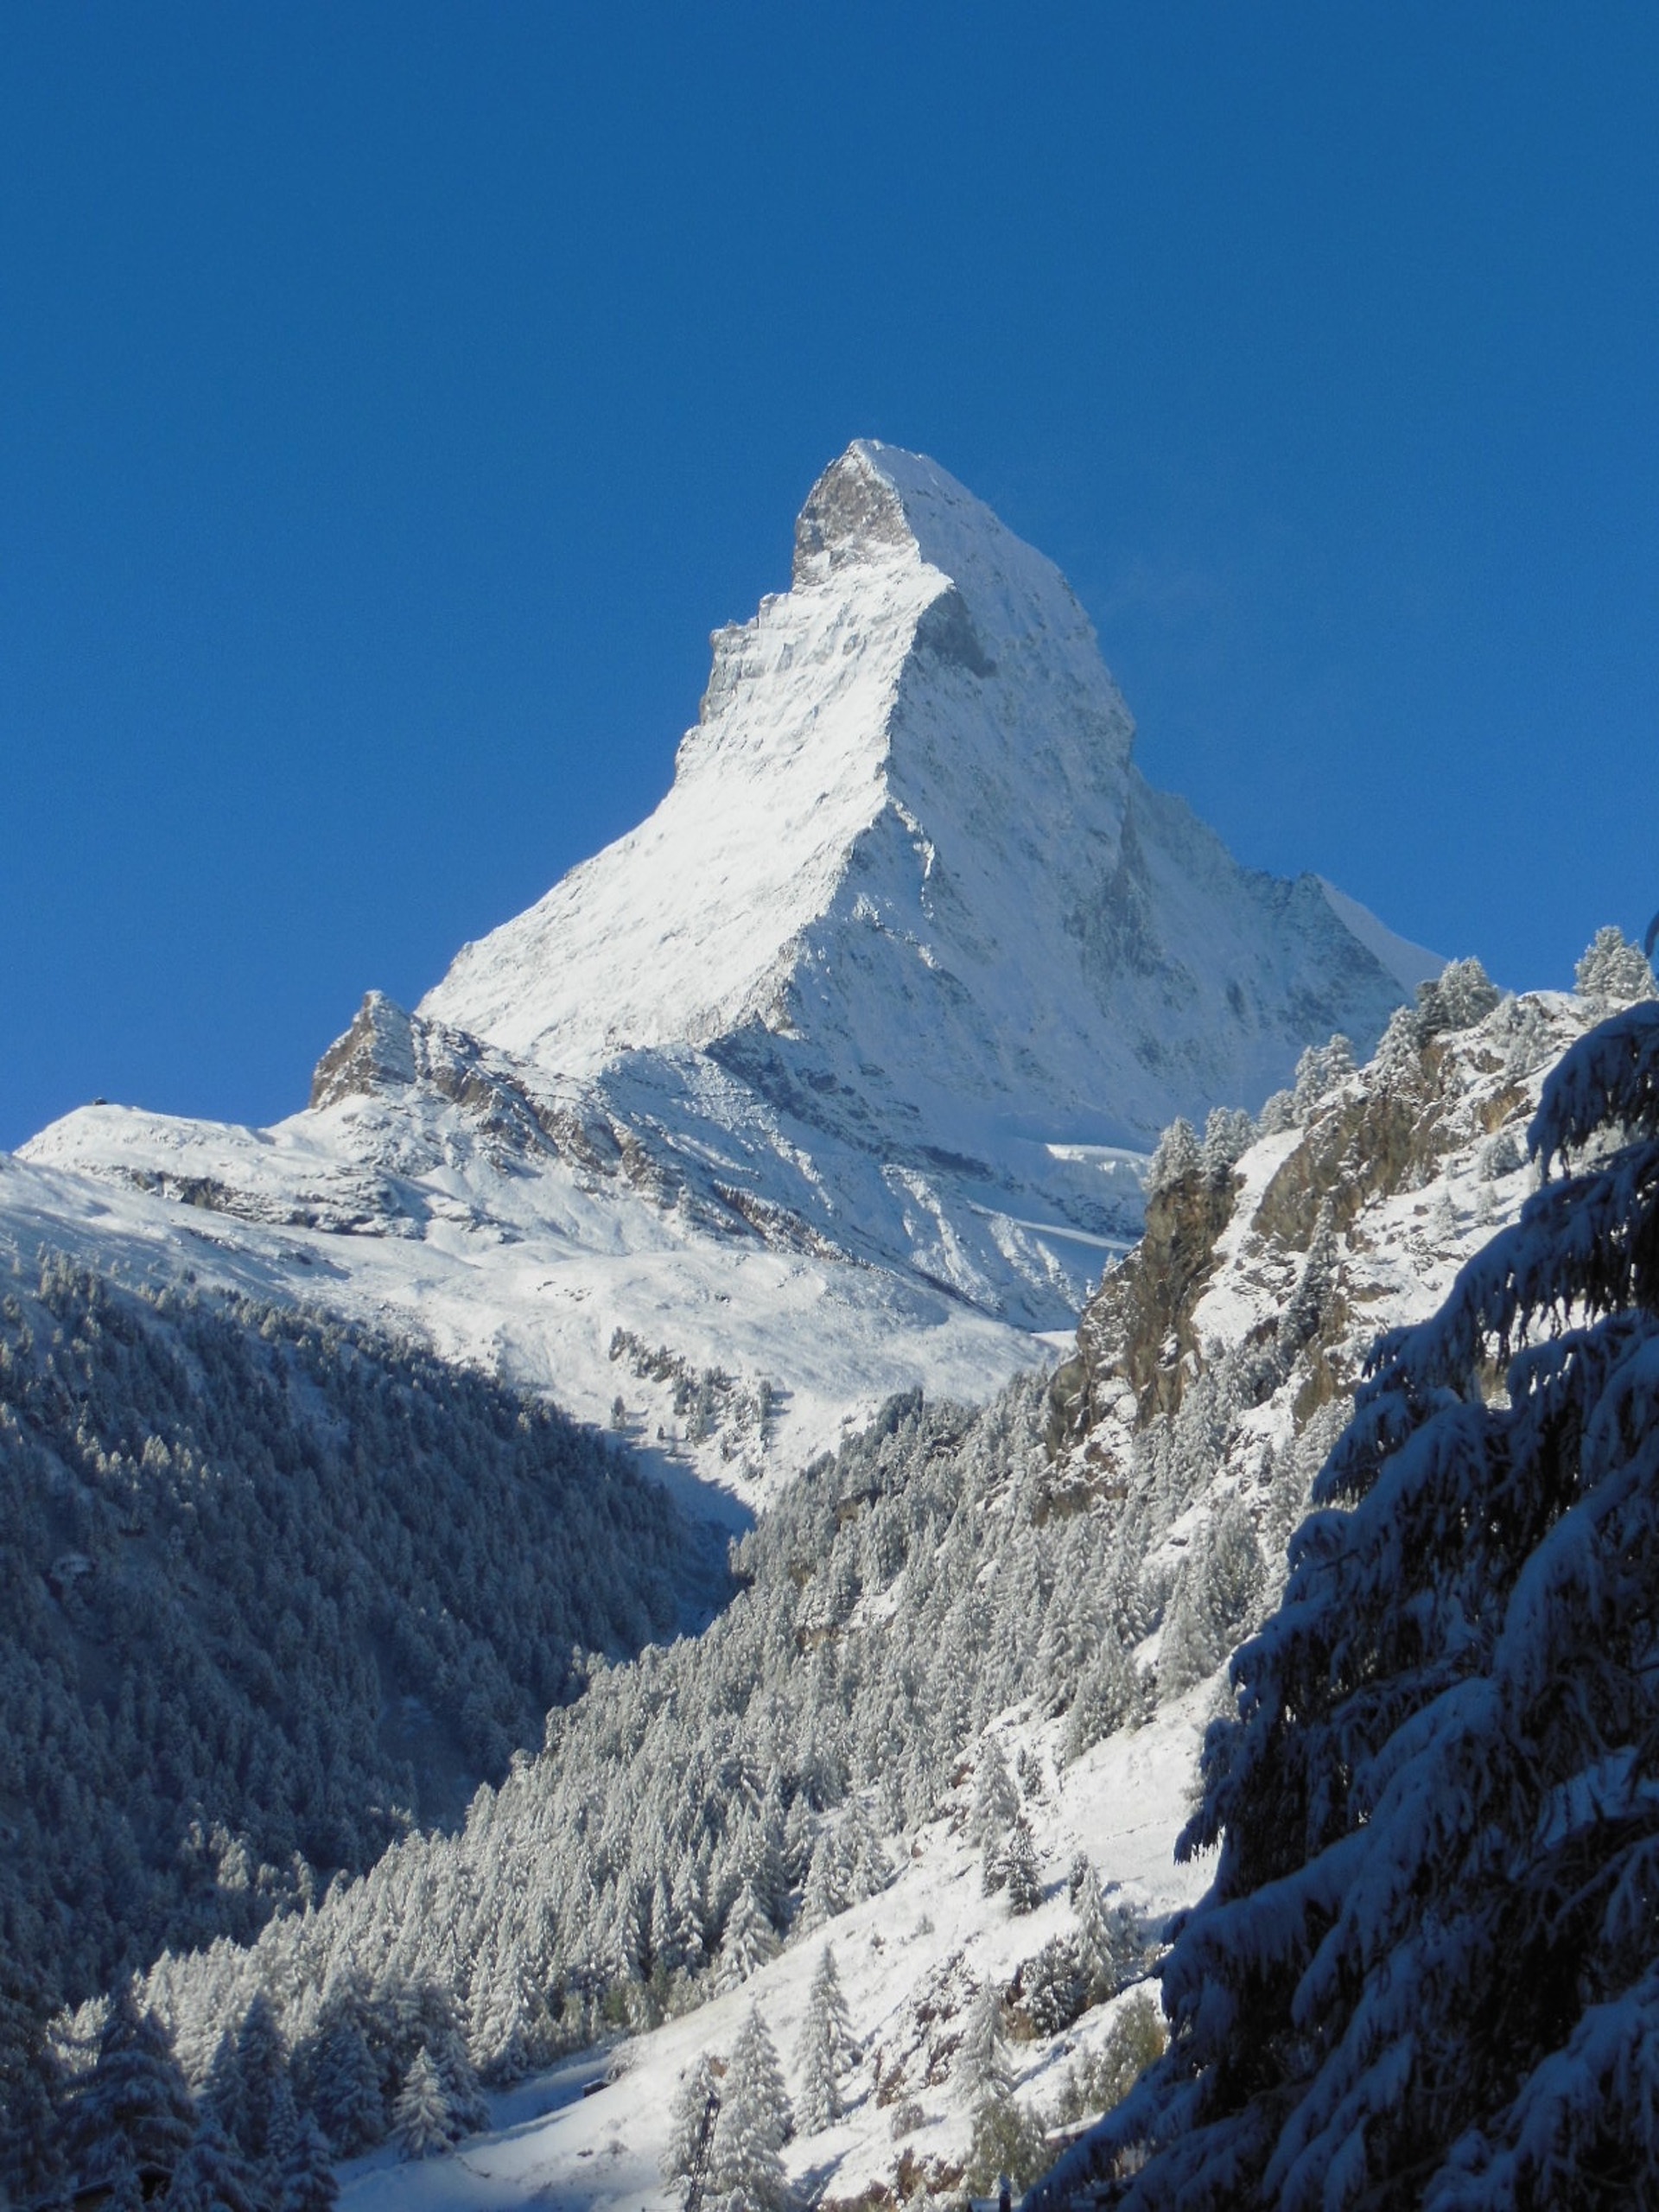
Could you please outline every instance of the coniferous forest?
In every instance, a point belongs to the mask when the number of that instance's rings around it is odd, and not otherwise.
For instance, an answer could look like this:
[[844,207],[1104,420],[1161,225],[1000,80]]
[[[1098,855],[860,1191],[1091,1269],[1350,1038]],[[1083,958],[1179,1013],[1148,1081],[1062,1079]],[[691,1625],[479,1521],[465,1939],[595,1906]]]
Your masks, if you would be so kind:
[[682,1625],[694,1606],[722,1593],[723,1565],[701,1558],[671,1503],[601,1440],[485,1377],[339,1325],[173,1292],[145,1297],[55,1262],[0,1300],[0,1791],[8,1826],[0,1866],[0,1936],[12,1966],[57,2002],[85,1999],[164,1948],[253,1936],[273,1911],[306,1905],[335,1872],[361,1871],[410,1827],[456,1819],[477,1785],[541,1738],[544,1715],[581,1688],[592,1655],[623,1656]]

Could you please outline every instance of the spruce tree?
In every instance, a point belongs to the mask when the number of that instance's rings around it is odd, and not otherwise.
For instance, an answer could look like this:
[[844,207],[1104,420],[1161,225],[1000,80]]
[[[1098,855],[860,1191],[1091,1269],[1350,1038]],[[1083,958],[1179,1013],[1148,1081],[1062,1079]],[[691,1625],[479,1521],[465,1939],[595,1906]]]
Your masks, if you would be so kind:
[[721,1990],[735,1987],[775,1955],[779,1948],[776,1936],[752,1888],[746,1883],[741,1890],[729,1914],[721,1943],[716,1985]]
[[971,1840],[982,1844],[988,1834],[995,1835],[999,1844],[1020,1810],[1018,1793],[998,1740],[988,1732],[981,1738],[976,1758],[975,1789],[968,1833]]
[[792,2126],[792,2119],[775,2050],[757,2011],[753,2007],[734,2048],[725,2081],[710,2160],[709,2196],[734,2212],[784,2212],[790,2196],[780,2150]]
[[1031,1913],[1041,1901],[1042,1893],[1040,1874],[1032,1831],[1023,1815],[1015,1821],[1009,1834],[1005,1859],[1005,1879],[1009,1912],[1016,1916]]
[[137,2169],[155,2168],[171,2174],[190,2145],[196,2132],[196,2108],[174,2053],[172,2037],[154,2012],[140,2009],[130,1983],[123,1983],[111,2001],[93,2068],[73,2098],[66,2133],[66,2161],[73,2177],[84,2183],[118,2172],[129,2159]]
[[385,2132],[387,2117],[379,2069],[354,2004],[344,2003],[323,2033],[315,2065],[314,2109],[338,2157],[350,2157],[379,2141]]
[[969,2098],[976,2101],[1007,2097],[1013,2087],[1013,2073],[1002,2027],[1001,1994],[995,1984],[986,1984],[973,2000],[958,2052],[957,2071]]
[[306,2113],[302,2116],[281,2164],[276,2212],[330,2212],[338,2201],[339,2191],[327,2141],[313,2117]]
[[810,2134],[828,2126],[842,2115],[841,2077],[857,2054],[858,2046],[830,1947],[825,1946],[813,1975],[797,2051],[797,2065],[801,2082],[798,2106],[803,2128]]
[[720,2099],[720,2083],[710,2056],[703,2052],[687,2070],[677,2088],[671,2108],[669,2140],[659,2167],[664,2180],[670,2182],[688,2178],[693,2174],[700,2149],[706,2154],[708,2146],[709,2108],[711,2097]]
[[1173,2042],[1116,2113],[1049,2177],[1039,2201],[1156,2208],[1357,2206],[1388,2212],[1629,2206],[1659,2200],[1659,1986],[1653,1906],[1659,1858],[1659,1006],[1649,1001],[1605,1022],[1572,1049],[1547,1081],[1529,1144],[1545,1180],[1517,1220],[1468,1262],[1436,1315],[1382,1339],[1295,1541],[1281,1607],[1235,1659],[1237,1716],[1214,1724],[1205,1748],[1203,1800],[1181,1848],[1221,1847],[1212,1888],[1178,1931],[1161,1975]]
[[257,2190],[253,2176],[209,2110],[202,2117],[195,2139],[178,2165],[166,2198],[168,2212],[264,2212],[265,2202]]
[[849,1902],[839,1836],[829,1827],[821,1829],[814,1843],[797,1923],[799,1934],[810,1933],[849,1908]]
[[400,2157],[407,2162],[443,2154],[451,2148],[457,2133],[447,2093],[438,2069],[423,2047],[414,2058],[392,2109],[393,2134]]

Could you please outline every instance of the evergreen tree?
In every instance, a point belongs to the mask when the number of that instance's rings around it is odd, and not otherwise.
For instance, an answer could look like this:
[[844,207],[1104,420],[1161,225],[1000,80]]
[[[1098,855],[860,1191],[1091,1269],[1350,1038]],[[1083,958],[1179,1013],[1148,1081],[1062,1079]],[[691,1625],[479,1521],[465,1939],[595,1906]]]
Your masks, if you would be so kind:
[[850,1897],[854,1903],[880,1893],[890,1885],[893,1871],[861,1796],[855,1795],[849,1799],[845,1813],[842,1844]]
[[344,2001],[323,2033],[314,2066],[313,2108],[338,2157],[349,2158],[382,2139],[388,2119],[379,2070],[354,2004]]
[[774,2048],[756,2009],[752,2009],[734,2049],[723,2088],[722,2103],[715,2126],[709,2174],[709,2197],[734,2212],[784,2212],[790,2196],[780,2150],[791,2128],[792,2119]]
[[1200,1174],[1203,1165],[1202,1151],[1192,1123],[1184,1116],[1178,1116],[1161,1132],[1149,1166],[1146,1187],[1148,1198],[1155,1198]]
[[1091,1867],[1078,1887],[1074,1902],[1077,1953],[1089,2003],[1098,2003],[1112,1996],[1139,1972],[1143,1972],[1146,1947],[1134,1915],[1122,1904],[1109,1909]]
[[1282,1605],[1235,1661],[1238,1717],[1216,1723],[1205,1748],[1204,1799],[1181,1847],[1222,1846],[1212,1889],[1181,1925],[1162,1972],[1173,2043],[1116,2115],[1049,2177],[1043,2204],[1092,2197],[1136,2208],[1351,2205],[1440,2212],[1630,2205],[1659,2198],[1659,1993],[1651,1904],[1659,1874],[1659,1696],[1653,1662],[1659,1606],[1659,1006],[1647,1001],[1592,1030],[1549,1076],[1529,1141],[1541,1171],[1577,1155],[1463,1271],[1438,1314],[1382,1340],[1295,1543]]
[[1013,2073],[1003,2031],[1001,1991],[993,1984],[986,1984],[972,2002],[958,2054],[958,2071],[969,2097],[976,2101],[1007,2097],[1013,2088]]
[[1470,958],[1449,963],[1438,977],[1419,984],[1416,994],[1419,1035],[1423,1038],[1472,1027],[1497,1005],[1501,995],[1478,959]]
[[667,2182],[690,2178],[694,2171],[700,2148],[707,2154],[709,2099],[719,2099],[720,2083],[709,2054],[701,2054],[682,2079],[671,2107],[670,2137],[659,2169]]
[[801,2086],[798,2102],[803,2127],[809,2133],[819,2132],[839,2118],[843,2109],[840,2087],[841,2077],[858,2053],[858,2045],[830,1947],[823,1948],[810,1987],[796,2056]]
[[849,1902],[839,1838],[832,1828],[821,1828],[814,1844],[796,1926],[799,1934],[809,1934],[849,1908]]
[[0,1970],[0,2202],[46,2202],[62,2177],[59,2109],[67,2089],[41,2021],[45,2008],[39,1987],[6,1963]]
[[1218,1184],[1228,1175],[1232,1166],[1255,1141],[1257,1133],[1254,1118],[1247,1110],[1218,1107],[1211,1109],[1206,1120],[1200,1163],[1205,1181]]
[[1601,927],[1578,962],[1575,973],[1575,988],[1598,1012],[1603,1014],[1655,995],[1655,974],[1642,950],[1628,940],[1616,926]]
[[423,2048],[414,2058],[392,2109],[393,2135],[401,2158],[409,2162],[448,2152],[456,2138],[457,2131],[442,2076],[429,2053]]
[[189,2146],[197,2130],[194,2104],[174,2053],[172,2038],[155,2012],[140,2009],[130,1983],[123,1983],[111,1999],[92,2071],[80,2084],[72,2101],[67,2132],[67,2163],[73,2176],[84,2182],[118,2173],[125,2164],[172,2172]]
[[721,1990],[735,1987],[775,1955],[779,1948],[775,1934],[751,1886],[743,1885],[729,1913],[721,1942],[716,1985]]
[[314,2118],[302,2114],[282,2163],[276,2212],[331,2212],[338,2201],[339,2191],[327,2142]]
[[194,2139],[179,2164],[166,2197],[168,2212],[265,2212],[248,2167],[227,2139],[211,2111],[204,2113]]
[[997,1738],[987,1732],[981,1738],[976,1761],[975,1791],[968,1832],[971,1840],[982,1844],[988,1834],[995,1836],[998,1847],[1020,1811],[1019,1796]]
[[1028,1821],[1021,1815],[1010,1831],[1005,1862],[1005,1876],[1009,1910],[1013,1915],[1022,1916],[1032,1912],[1041,1901],[1041,1880],[1033,1834]]
[[276,2137],[287,2080],[287,2056],[282,2034],[268,1997],[261,1991],[247,2006],[235,2037],[224,2037],[207,2084],[205,2097],[226,2138],[256,2173],[263,2176],[279,2148]]

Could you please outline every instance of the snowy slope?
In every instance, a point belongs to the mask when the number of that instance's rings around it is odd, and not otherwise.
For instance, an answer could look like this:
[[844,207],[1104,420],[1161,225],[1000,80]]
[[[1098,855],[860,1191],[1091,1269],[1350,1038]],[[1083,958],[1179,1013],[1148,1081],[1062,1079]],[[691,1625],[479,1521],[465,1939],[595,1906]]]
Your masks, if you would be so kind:
[[[1308,1045],[1339,1028],[1369,1044],[1413,977],[1436,965],[1311,875],[1287,883],[1243,870],[1180,802],[1149,791],[1131,762],[1132,722],[1064,579],[931,461],[860,441],[823,474],[798,520],[793,587],[715,638],[712,680],[665,800],[641,828],[575,871],[527,913],[465,950],[412,1017],[374,993],[318,1069],[308,1109],[264,1131],[91,1107],[43,1132],[0,1184],[0,1246],[64,1243],[149,1273],[188,1265],[199,1276],[426,1332],[446,1354],[484,1360],[747,1491],[767,1467],[798,1464],[896,1387],[979,1395],[1045,1352],[1033,1337],[1069,1326],[1103,1266],[1139,1233],[1144,1153],[1172,1114],[1263,1097]],[[766,1421],[709,1422],[715,1408],[765,1402]]]
[[[684,2183],[665,2186],[658,2171],[675,2094],[686,2071],[703,2052],[728,2055],[753,2005],[781,2056],[789,2091],[799,2091],[796,2050],[810,1982],[824,1944],[830,1943],[864,2059],[846,2082],[847,2114],[828,2131],[798,2134],[785,2150],[789,2178],[804,2198],[851,2199],[872,2185],[890,2189],[901,2152],[931,2168],[959,2168],[971,2126],[971,2101],[950,2063],[938,2062],[961,2034],[972,1993],[991,1980],[1004,1986],[1046,1943],[1073,1929],[1065,1873],[1077,1852],[1111,1871],[1123,1901],[1155,1928],[1206,1885],[1207,1861],[1177,1866],[1168,1847],[1186,1812],[1205,1708],[1202,1694],[1185,1698],[1155,1729],[1116,1736],[1062,1771],[1051,1763],[1056,1731],[1016,1712],[999,1732],[1011,1758],[1019,1747],[1043,1758],[1052,1781],[1030,1813],[1045,1877],[1045,1900],[1029,1916],[1012,1917],[1002,1897],[982,1895],[979,1852],[962,1833],[972,1790],[961,1789],[946,1815],[912,1837],[893,1885],[791,1948],[741,1986],[654,2031],[594,2052],[492,2101],[499,2125],[442,2158],[411,2166],[388,2146],[340,2169],[342,2207],[349,2212],[456,2212],[556,2202],[601,2212],[679,2212]],[[1012,2047],[1016,2094],[1036,2107],[1056,2098],[1065,2063],[1103,2042],[1116,2008],[1101,2007],[1062,2035]],[[896,2139],[894,2113],[914,2100],[921,2121]]]
[[[1155,1670],[1190,1574],[1230,1507],[1255,1519],[1264,1541],[1282,1541],[1314,1461],[1295,1447],[1327,1434],[1371,1335],[1432,1309],[1463,1260],[1518,1210],[1529,1180],[1519,1144],[1547,1068],[1586,1025],[1580,1003],[1556,995],[1505,1001],[1469,1027],[1431,1035],[1302,1101],[1298,1120],[1259,1137],[1233,1166],[1208,1251],[1174,1304],[1101,1295],[1084,1320],[1096,1406],[1055,1459],[1057,1497],[1070,1478],[1086,1484],[1092,1512],[1113,1514],[1171,1598],[1143,1656]],[[1047,1783],[1025,1800],[1045,1872],[1045,1903],[1027,1920],[981,1893],[976,1855],[963,1836],[968,1789],[905,1841],[896,1882],[697,2011],[499,2099],[500,2131],[468,2141],[455,2158],[411,2170],[386,2151],[342,2170],[343,2202],[365,2212],[403,2204],[438,2211],[556,2198],[571,2205],[670,2207],[680,2200],[656,2175],[674,2089],[700,2052],[728,2052],[752,2004],[789,2064],[819,1947],[829,1938],[868,2058],[843,2120],[787,2148],[790,2177],[800,2190],[845,2202],[874,2185],[893,2190],[901,2153],[943,2172],[959,2167],[970,2131],[969,2098],[937,2054],[960,2029],[969,1992],[991,1979],[1006,1986],[1020,1962],[1071,1928],[1061,1875],[1078,1850],[1154,1924],[1204,1888],[1208,1863],[1175,1864],[1173,1843],[1190,1809],[1202,1725],[1224,1690],[1220,1669],[1164,1698],[1148,1725],[1113,1733],[1068,1764],[1058,1754],[1062,1728],[1017,1707],[995,1730],[1009,1757],[1034,1758]],[[1208,1421],[1211,1449],[1185,1496],[1165,1456],[1136,1452],[1136,1435],[1150,1433],[1130,1386],[1135,1326],[1166,1325],[1190,1391],[1274,1331],[1335,1217],[1319,1322],[1261,1402]],[[1106,2005],[1057,2037],[1014,2046],[1016,2097],[1039,2117],[1053,2109],[1066,2062],[1102,2044],[1115,2010]],[[918,2125],[895,2137],[896,2094],[874,2093],[896,2063],[922,2111]],[[1271,1575],[1254,1600],[1259,1614],[1277,1580]]]
[[[428,1839],[306,1918],[272,1924],[254,1953],[159,1966],[150,1988],[202,2066],[250,1987],[288,1990],[296,2042],[314,2029],[324,1974],[449,1978],[491,2063],[503,2004],[537,1974],[584,2037],[598,2018],[669,2018],[603,2062],[619,2078],[577,2104],[570,2074],[518,2087],[499,2109],[503,2130],[414,2175],[378,2155],[349,2175],[360,2202],[520,2202],[548,2190],[571,2202],[661,2202],[652,2171],[671,2084],[697,2050],[728,2050],[752,2002],[788,2056],[813,1960],[832,1941],[867,2054],[847,2119],[791,2150],[795,2179],[841,2200],[895,2182],[906,2152],[941,2177],[962,2163],[971,2117],[959,2037],[974,1993],[995,1983],[1017,2022],[1046,1943],[1070,1931],[1061,1878],[1077,1850],[1153,1921],[1203,1884],[1205,1867],[1173,1862],[1205,1718],[1223,1695],[1226,1656],[1274,1600],[1288,1535],[1375,1332],[1417,1315],[1471,1250],[1519,1209],[1529,1179],[1519,1141],[1548,1065],[1586,1024],[1586,1006],[1558,995],[1502,1001],[1472,963],[1459,963],[1357,1072],[1333,1054],[1236,1140],[1160,1172],[1143,1241],[1089,1303],[1071,1360],[1048,1386],[1025,1383],[977,1414],[912,1406],[781,1495],[745,1547],[745,1592],[702,1638],[607,1674],[454,1840]],[[1001,1745],[1033,1833],[1043,1897],[1029,1916],[980,1887],[967,1821],[987,1773],[987,1739]],[[728,1992],[741,1888],[766,1819],[797,1854],[774,1923],[786,1948]],[[1068,2058],[1100,2047],[1110,2015],[1098,2005],[1059,2031],[1014,2044],[1017,2094],[1036,2120],[1053,2118]],[[810,1929],[818,1865],[864,1866],[855,1824],[880,1824],[896,1880],[846,1884],[853,1905]],[[646,1941],[664,1942],[707,1871],[706,1967],[663,1965],[660,2004],[645,1997]]]

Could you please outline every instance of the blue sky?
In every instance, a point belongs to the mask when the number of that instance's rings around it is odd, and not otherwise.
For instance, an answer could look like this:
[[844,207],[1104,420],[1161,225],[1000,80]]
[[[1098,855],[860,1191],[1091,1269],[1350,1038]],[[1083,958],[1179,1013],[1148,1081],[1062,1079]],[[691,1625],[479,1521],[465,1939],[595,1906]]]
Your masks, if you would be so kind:
[[412,1001],[462,942],[504,918],[656,803],[705,678],[708,632],[786,582],[791,520],[817,470],[859,433],[931,451],[1069,573],[1137,717],[1147,772],[1186,795],[1252,864],[1324,872],[1403,931],[1519,985],[1560,983],[1599,922],[1639,931],[1659,900],[1655,710],[1659,685],[1659,16],[1650,7],[1432,4],[755,7],[198,5],[10,8],[0,25],[0,1146],[96,1094],[167,1109],[266,1121],[302,1103],[310,1065],[372,984]]

